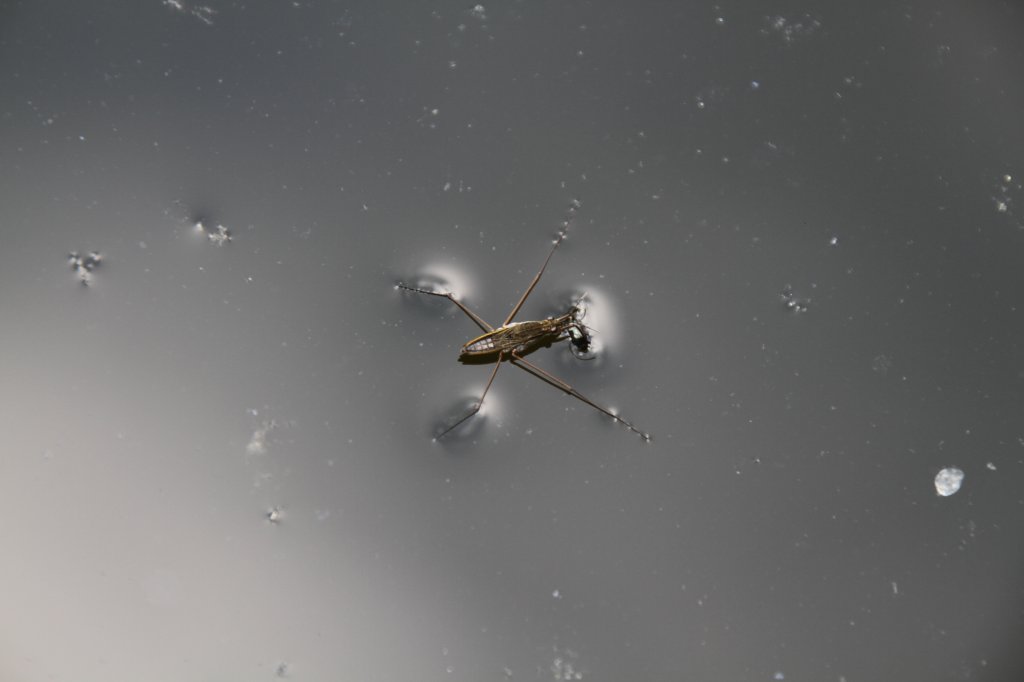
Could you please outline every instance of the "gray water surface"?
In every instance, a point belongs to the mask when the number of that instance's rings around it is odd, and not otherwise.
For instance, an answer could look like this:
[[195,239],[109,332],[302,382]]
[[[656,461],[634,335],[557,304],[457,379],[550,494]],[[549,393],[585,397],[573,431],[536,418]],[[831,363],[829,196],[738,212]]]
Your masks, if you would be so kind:
[[[1013,681],[1024,677],[1022,377],[1024,14],[1008,2],[727,3],[501,2],[59,2],[0,3],[0,501],[0,680],[448,680]],[[581,362],[562,343],[530,358],[654,436],[649,444],[597,412],[510,365],[500,369],[481,413],[437,443],[432,438],[475,402],[491,370],[457,363],[458,348],[481,331],[447,301],[397,290],[398,282],[450,290],[492,325],[505,319],[544,260],[575,199],[582,205],[519,320],[558,315],[586,292],[597,357]]]

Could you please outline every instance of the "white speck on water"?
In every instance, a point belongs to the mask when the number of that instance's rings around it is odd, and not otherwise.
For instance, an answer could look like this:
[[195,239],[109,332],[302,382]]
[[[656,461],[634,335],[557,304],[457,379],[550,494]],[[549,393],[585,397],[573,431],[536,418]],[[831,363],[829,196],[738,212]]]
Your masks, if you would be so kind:
[[829,241],[830,245],[834,246],[838,244],[839,240],[837,236],[833,236]]
[[767,27],[761,31],[766,34],[772,32],[778,33],[787,44],[792,43],[798,39],[803,39],[817,32],[821,27],[820,21],[808,15],[804,15],[796,20],[792,20],[782,16],[766,17]]
[[206,5],[198,5],[190,7],[186,6],[182,0],[164,0],[164,5],[180,12],[190,14],[203,23],[207,25],[213,25],[213,17],[217,11]]
[[566,649],[560,652],[556,646],[555,653],[556,655],[552,663],[551,668],[552,675],[554,680],[561,681],[580,680],[584,679],[584,671],[579,668],[577,662],[578,654],[572,650]]
[[773,676],[773,679],[776,680],[780,681],[785,679],[785,674],[781,671],[776,671]]
[[561,595],[560,591],[557,589],[552,592],[552,597],[555,599],[561,599]]
[[996,465],[992,462],[988,462],[986,465],[986,468],[992,471],[996,471],[997,469]]
[[251,436],[250,440],[246,446],[246,453],[249,455],[261,455],[267,453],[267,437],[270,432],[276,425],[272,422],[264,422],[261,426],[256,429]]
[[265,515],[267,521],[273,524],[279,524],[283,517],[283,511],[279,507],[275,506],[268,510]]
[[872,370],[881,375],[886,375],[893,364],[892,358],[884,354],[880,354],[873,359],[872,364]]
[[898,595],[898,586],[896,581],[892,581],[891,583],[892,591],[894,595]]
[[953,495],[960,489],[964,476],[964,472],[958,468],[952,467],[947,467],[938,472],[935,477],[934,482],[937,494],[940,496],[947,497]]

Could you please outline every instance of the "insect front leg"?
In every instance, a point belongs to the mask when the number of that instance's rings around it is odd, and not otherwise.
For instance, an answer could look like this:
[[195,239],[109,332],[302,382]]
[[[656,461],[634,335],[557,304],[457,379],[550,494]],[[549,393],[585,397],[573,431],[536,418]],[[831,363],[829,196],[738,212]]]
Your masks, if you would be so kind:
[[466,306],[456,299],[452,293],[448,292],[444,293],[412,287],[398,283],[395,288],[423,294],[446,298],[452,302],[485,332],[493,331],[493,327]]

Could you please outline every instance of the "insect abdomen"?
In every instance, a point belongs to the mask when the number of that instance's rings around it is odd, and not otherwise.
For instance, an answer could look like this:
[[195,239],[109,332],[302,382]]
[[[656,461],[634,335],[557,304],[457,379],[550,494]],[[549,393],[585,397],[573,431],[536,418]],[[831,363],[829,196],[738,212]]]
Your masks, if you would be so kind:
[[471,342],[465,345],[462,350],[462,354],[486,354],[495,352],[501,348],[496,348],[493,336],[487,335]]

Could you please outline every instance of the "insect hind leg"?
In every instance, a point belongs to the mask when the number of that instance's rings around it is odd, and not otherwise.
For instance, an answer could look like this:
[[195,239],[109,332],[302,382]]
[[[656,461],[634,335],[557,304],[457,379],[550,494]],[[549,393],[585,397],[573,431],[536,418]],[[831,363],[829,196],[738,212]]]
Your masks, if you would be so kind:
[[616,414],[607,408],[600,405],[582,394],[569,384],[532,363],[526,360],[520,355],[513,352],[511,358],[511,363],[556,388],[577,399],[611,418],[639,436],[645,442],[651,442],[650,434],[639,429],[635,425]]

